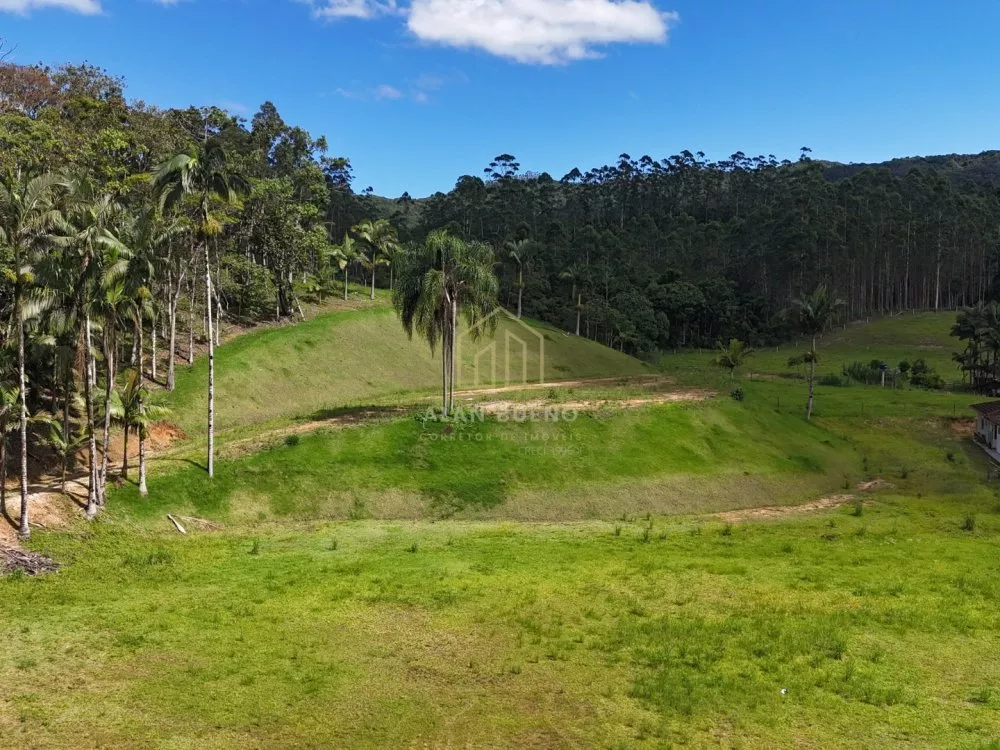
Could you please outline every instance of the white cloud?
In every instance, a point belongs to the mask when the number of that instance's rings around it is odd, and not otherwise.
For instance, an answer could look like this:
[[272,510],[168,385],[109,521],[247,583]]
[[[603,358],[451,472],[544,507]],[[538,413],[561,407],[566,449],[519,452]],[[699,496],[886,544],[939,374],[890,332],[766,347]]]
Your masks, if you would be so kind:
[[313,15],[319,18],[334,19],[343,18],[370,19],[381,15],[394,14],[398,12],[396,0],[304,0],[313,7]]
[[99,0],[0,0],[0,12],[7,12],[25,14],[33,10],[52,8],[63,9],[87,15],[95,15],[103,12]]
[[402,98],[403,94],[399,89],[387,84],[381,84],[374,89],[372,93],[376,100],[396,100]]
[[555,64],[599,56],[597,47],[614,43],[665,43],[671,24],[677,21],[677,14],[661,12],[646,0],[414,0],[409,8],[408,29],[422,41],[463,48],[479,49],[524,63]]

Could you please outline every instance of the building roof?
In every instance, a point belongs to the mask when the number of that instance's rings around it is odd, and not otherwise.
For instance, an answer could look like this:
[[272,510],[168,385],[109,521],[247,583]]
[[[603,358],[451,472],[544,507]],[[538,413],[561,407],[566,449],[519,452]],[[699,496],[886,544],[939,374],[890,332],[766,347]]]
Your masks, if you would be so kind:
[[987,402],[971,405],[970,408],[975,411],[985,418],[989,419],[992,421],[1000,421],[1000,401],[995,401],[991,402]]

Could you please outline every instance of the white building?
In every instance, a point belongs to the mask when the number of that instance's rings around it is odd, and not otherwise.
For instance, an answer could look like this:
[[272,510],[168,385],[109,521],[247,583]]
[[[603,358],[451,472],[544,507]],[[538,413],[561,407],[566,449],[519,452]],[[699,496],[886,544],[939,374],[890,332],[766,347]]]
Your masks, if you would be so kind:
[[986,402],[970,406],[977,413],[975,438],[985,449],[990,456],[996,460],[1000,461],[1000,402]]

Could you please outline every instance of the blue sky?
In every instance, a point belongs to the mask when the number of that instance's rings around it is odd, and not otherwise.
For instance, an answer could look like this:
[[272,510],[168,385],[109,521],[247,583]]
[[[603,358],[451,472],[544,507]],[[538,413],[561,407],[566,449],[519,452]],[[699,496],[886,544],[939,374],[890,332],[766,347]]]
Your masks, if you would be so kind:
[[800,146],[809,145],[817,158],[865,162],[906,155],[978,151],[999,147],[1000,105],[998,101],[1000,1],[969,0],[948,4],[918,0],[844,0],[836,3],[775,0],[197,0],[0,0],[0,35],[16,48],[16,62],[91,62],[127,78],[129,96],[164,106],[222,104],[248,117],[269,98],[287,121],[328,137],[332,153],[352,158],[360,188],[371,184],[379,194],[421,196],[451,187],[460,174],[478,174],[500,152],[516,154],[525,170],[548,171],[558,179],[576,165],[582,169],[613,162],[621,152],[660,158],[687,148],[720,158],[739,150],[795,158]]

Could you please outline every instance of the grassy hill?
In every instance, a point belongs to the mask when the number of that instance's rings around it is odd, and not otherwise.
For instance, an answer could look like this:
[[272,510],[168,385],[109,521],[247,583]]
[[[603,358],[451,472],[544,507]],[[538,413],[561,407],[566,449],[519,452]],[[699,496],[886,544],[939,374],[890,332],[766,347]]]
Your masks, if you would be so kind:
[[[415,393],[433,392],[440,387],[440,352],[433,357],[425,341],[416,336],[408,339],[384,294],[375,303],[354,309],[325,312],[297,325],[254,331],[224,344],[216,354],[216,423],[219,430],[254,424],[304,417],[333,408],[364,403]],[[533,326],[544,339],[545,379],[554,380],[642,374],[649,369],[637,360],[594,343],[542,325]],[[175,393],[162,395],[161,401],[172,410],[172,419],[192,435],[202,429],[207,407],[207,362],[201,357],[193,367],[179,370]],[[459,374],[462,386],[475,386],[473,356],[490,342],[468,343],[462,351],[465,364]],[[505,318],[496,333],[502,352],[507,330],[529,340],[533,336]],[[540,346],[531,341],[527,361],[532,379],[537,379]],[[482,357],[479,385],[489,385],[495,380]],[[519,377],[523,371],[521,358],[511,355],[512,377]],[[502,380],[506,372],[498,366],[496,378]]]
[[[667,358],[678,379],[723,394],[704,401],[625,409],[623,402],[653,395],[672,383],[601,383],[502,395],[555,405],[591,404],[575,421],[438,423],[407,417],[344,429],[272,437],[262,451],[221,458],[214,481],[181,460],[151,476],[149,499],[127,486],[113,491],[108,509],[95,524],[36,534],[31,544],[66,565],[60,574],[39,580],[0,578],[0,747],[552,747],[995,747],[1000,731],[997,558],[1000,512],[982,452],[968,439],[967,394],[861,387],[819,388],[814,423],[802,419],[805,385],[787,377],[744,378],[744,401],[729,399],[727,376],[708,366],[706,353]],[[335,383],[341,400],[436,387],[437,370],[428,355],[418,371],[419,343],[374,340],[399,324],[379,308],[321,317],[302,326],[253,334],[222,348],[234,373],[226,392],[249,405],[251,390],[275,419],[337,401],[309,378]],[[822,342],[828,361],[911,356],[928,346],[946,346],[947,315],[880,321],[831,334]],[[547,331],[557,361],[574,373],[641,366],[601,349],[590,362],[581,342]],[[717,512],[814,500],[822,494],[829,502],[810,511]],[[757,370],[782,372],[789,349],[758,355]],[[182,517],[189,534],[176,534],[165,513],[213,519],[213,525]],[[360,333],[371,336],[363,358],[351,355]],[[242,382],[232,364],[241,357],[254,371]],[[339,352],[339,368],[320,368]]]

